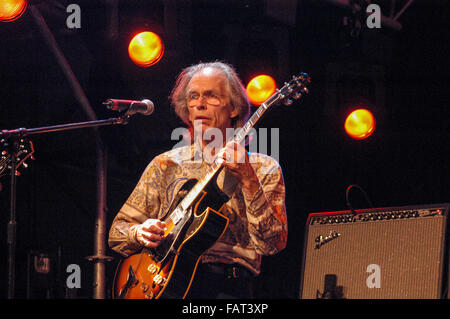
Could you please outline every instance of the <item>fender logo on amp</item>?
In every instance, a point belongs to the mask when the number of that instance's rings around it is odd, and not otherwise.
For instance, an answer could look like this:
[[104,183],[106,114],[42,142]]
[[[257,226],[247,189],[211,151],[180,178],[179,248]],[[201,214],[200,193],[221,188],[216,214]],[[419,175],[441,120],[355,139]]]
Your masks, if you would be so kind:
[[341,236],[341,234],[335,231],[331,230],[329,234],[330,235],[324,236],[320,235],[315,238],[315,249],[319,249],[324,245],[329,242]]

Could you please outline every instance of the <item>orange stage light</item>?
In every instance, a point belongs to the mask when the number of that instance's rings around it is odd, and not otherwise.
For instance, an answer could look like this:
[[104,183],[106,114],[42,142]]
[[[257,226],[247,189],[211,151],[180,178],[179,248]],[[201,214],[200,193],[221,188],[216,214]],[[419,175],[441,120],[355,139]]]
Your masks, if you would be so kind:
[[25,11],[27,7],[27,0],[1,0],[0,3],[0,22],[11,22],[18,19],[21,15],[22,16]]
[[128,49],[129,55],[132,61],[137,65],[143,67],[148,67],[153,65],[160,61],[163,55],[164,51],[164,44],[162,40],[158,35],[150,31],[147,31],[136,34],[130,42]]
[[357,109],[349,114],[346,119],[345,124],[345,129],[348,135],[355,139],[364,139],[370,136],[374,132],[375,128],[375,119],[372,113],[366,109]]
[[266,101],[276,90],[276,82],[271,76],[267,75],[258,75],[251,80],[248,84],[246,89],[247,95],[251,102],[256,105],[259,105]]

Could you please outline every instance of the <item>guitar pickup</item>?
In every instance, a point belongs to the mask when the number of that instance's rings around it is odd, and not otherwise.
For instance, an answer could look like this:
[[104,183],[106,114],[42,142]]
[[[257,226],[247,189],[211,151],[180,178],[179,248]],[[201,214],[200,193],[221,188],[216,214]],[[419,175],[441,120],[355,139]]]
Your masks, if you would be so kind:
[[167,279],[162,276],[158,274],[159,275],[156,275],[153,279],[154,283],[155,283],[160,286],[164,285],[166,281],[166,280]]
[[156,274],[154,273],[158,272],[158,267],[154,264],[150,264],[147,269],[151,274]]

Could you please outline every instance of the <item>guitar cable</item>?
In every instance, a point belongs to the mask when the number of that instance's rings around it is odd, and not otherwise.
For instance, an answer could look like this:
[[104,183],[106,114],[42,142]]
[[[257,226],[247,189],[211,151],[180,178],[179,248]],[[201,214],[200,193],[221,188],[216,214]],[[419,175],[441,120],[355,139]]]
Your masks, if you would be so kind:
[[352,188],[358,188],[363,194],[367,202],[371,208],[375,208],[369,198],[368,194],[360,186],[356,184],[352,184],[347,188],[346,193],[346,205],[351,211],[353,215],[356,215],[356,212],[350,202],[349,197],[349,193]]

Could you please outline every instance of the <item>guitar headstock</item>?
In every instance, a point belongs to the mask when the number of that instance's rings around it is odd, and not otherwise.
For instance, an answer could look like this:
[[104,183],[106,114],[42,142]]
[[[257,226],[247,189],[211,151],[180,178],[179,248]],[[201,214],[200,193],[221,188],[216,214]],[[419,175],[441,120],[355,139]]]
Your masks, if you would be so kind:
[[311,79],[309,75],[305,73],[301,73],[301,74],[297,76],[293,76],[292,78],[288,83],[284,83],[284,85],[281,89],[277,90],[279,96],[278,98],[282,101],[284,105],[292,105],[293,101],[301,98],[305,94],[309,93],[308,87],[311,82]]
[[[24,162],[29,158],[34,159],[33,157],[34,149],[33,145],[31,141],[23,138],[22,138],[14,142],[13,148],[9,145],[5,144],[7,147],[1,151],[0,156],[0,178],[4,175],[8,174],[8,171],[11,167],[11,156],[15,155],[16,166],[16,170],[15,174],[20,175],[18,169],[22,166],[26,168],[28,165]],[[12,148],[15,151],[11,151]]]

